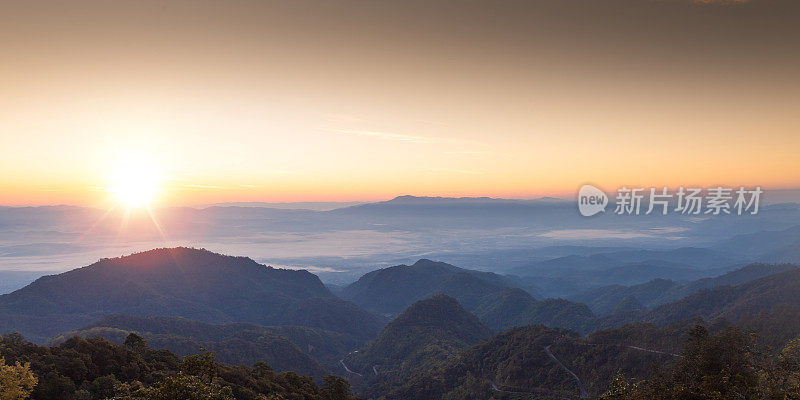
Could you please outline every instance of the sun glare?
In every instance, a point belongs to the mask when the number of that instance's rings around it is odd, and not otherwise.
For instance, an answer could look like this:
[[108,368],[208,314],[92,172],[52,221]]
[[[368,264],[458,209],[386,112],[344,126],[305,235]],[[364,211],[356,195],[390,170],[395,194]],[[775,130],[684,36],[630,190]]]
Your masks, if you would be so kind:
[[116,201],[123,204],[128,207],[141,207],[148,206],[155,198],[159,191],[158,177],[152,167],[142,162],[130,162],[119,166],[113,175],[111,191]]

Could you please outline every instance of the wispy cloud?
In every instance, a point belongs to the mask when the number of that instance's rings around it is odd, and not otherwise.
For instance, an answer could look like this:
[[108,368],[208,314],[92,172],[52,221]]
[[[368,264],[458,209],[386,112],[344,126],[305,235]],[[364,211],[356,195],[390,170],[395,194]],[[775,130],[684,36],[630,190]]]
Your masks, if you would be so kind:
[[712,4],[717,5],[724,5],[741,4],[749,2],[751,0],[693,0],[694,3],[699,4],[708,5]]
[[481,174],[484,172],[459,169],[449,168],[433,168],[432,171],[441,172],[459,173],[462,174]]
[[443,154],[450,155],[476,155],[487,154],[490,152],[482,151],[473,151],[468,150],[464,151],[447,151],[443,152]]
[[345,134],[361,136],[372,137],[384,140],[397,141],[411,143],[428,143],[433,141],[432,139],[420,136],[407,135],[398,133],[378,131],[358,130],[336,129],[326,129],[329,131]]
[[562,229],[560,230],[554,230],[540,234],[537,236],[552,239],[580,240],[591,239],[625,239],[648,238],[654,237],[654,235],[650,233],[640,232],[628,230],[604,229]]

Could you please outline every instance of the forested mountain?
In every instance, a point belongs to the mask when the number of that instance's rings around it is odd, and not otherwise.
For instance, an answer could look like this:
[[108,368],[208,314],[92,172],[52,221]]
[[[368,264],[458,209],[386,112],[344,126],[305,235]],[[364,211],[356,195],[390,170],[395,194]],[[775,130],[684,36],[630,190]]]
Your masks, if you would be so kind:
[[[208,353],[181,358],[168,351],[151,349],[143,339],[135,335],[129,335],[121,346],[100,338],[83,339],[75,337],[57,346],[45,347],[26,342],[19,334],[0,336],[0,364],[18,365],[15,377],[3,374],[4,385],[21,381],[34,384],[19,386],[23,390],[16,392],[5,392],[10,387],[0,386],[0,393],[10,399],[25,398],[29,392],[31,400],[101,400],[105,399],[126,400],[248,400],[281,399],[326,400],[353,400],[348,381],[334,376],[325,376],[322,388],[311,378],[292,372],[275,373],[267,363],[259,362],[251,367],[226,365],[215,361],[213,354]],[[17,375],[27,379],[20,380]]]
[[737,329],[729,328],[715,334],[700,326],[691,329],[683,351],[673,362],[644,380],[638,378],[632,379],[620,373],[612,380],[610,389],[601,396],[600,400],[662,400],[685,399],[796,399],[800,390],[800,339],[795,339],[785,344],[778,353],[765,353],[756,336]]
[[153,250],[124,257],[101,260],[95,264],[56,275],[43,277],[15,292],[0,296],[0,332],[19,332],[36,341],[43,341],[65,331],[78,328],[109,314],[178,316],[206,322],[249,322],[261,325],[304,325],[359,335],[364,339],[376,335],[383,323],[378,317],[334,297],[316,276],[306,271],[276,269],[259,264],[248,258],[219,255],[205,250],[185,248]]
[[[611,380],[619,371],[633,377],[647,377],[655,364],[668,363],[676,357],[668,353],[676,343],[680,343],[683,330],[679,328],[658,328],[652,325],[629,325],[623,329],[599,332],[585,339],[565,330],[546,328],[542,326],[530,326],[512,329],[466,350],[457,357],[449,359],[433,369],[421,370],[402,385],[389,391],[388,399],[535,399],[578,399],[582,394],[598,395],[606,391]],[[670,347],[666,352],[662,346]]]
[[211,324],[174,317],[150,317],[114,315],[104,318],[82,329],[68,332],[55,339],[56,344],[75,336],[88,337],[100,336],[120,345],[131,332],[145,338],[151,348],[169,350],[181,356],[196,354],[205,349],[212,351],[221,362],[232,364],[251,365],[259,361],[265,361],[277,371],[294,371],[304,375],[321,377],[338,366],[338,360],[345,354],[361,346],[362,342],[346,334],[313,328],[294,326],[264,327],[247,323]]
[[785,264],[776,265],[758,264],[752,264],[713,278],[705,278],[689,282],[679,282],[662,279],[658,279],[642,284],[630,286],[614,285],[589,290],[570,297],[569,299],[578,302],[587,304],[596,314],[602,315],[614,312],[620,302],[627,298],[634,298],[647,308],[652,308],[659,305],[678,300],[704,289],[727,285],[737,285],[766,276],[797,268],[797,265]]
[[462,306],[469,309],[477,305],[485,295],[496,292],[513,285],[511,278],[492,273],[463,269],[449,264],[421,259],[412,265],[401,265],[380,269],[367,273],[355,282],[342,289],[340,296],[366,309],[385,314],[397,314],[416,301],[441,293],[456,298]]
[[423,259],[410,266],[402,265],[369,272],[356,282],[343,289],[341,296],[368,309],[389,314],[394,313],[417,300],[443,293],[456,299],[461,306],[479,317],[487,325],[495,331],[532,324],[543,324],[554,327],[564,327],[583,332],[592,327],[595,319],[589,308],[584,305],[561,299],[536,300],[528,291],[515,287],[510,283],[513,277],[463,269],[448,264]]
[[473,315],[464,310],[455,299],[444,295],[437,295],[431,298],[419,301],[413,304],[396,319],[384,328],[377,338],[368,345],[365,350],[344,359],[354,370],[361,371],[364,379],[365,392],[372,396],[378,396],[389,388],[401,384],[404,379],[419,371],[430,369],[445,360],[456,355],[461,350],[492,336],[492,331],[484,325]]
[[577,332],[590,332],[596,324],[596,318],[592,312],[586,305],[572,302],[562,299],[552,299],[536,300],[525,291],[518,289],[506,289],[501,291],[485,296],[480,304],[471,311],[483,322],[496,331],[504,330],[515,327],[540,324],[551,327],[557,327],[571,329]]
[[[388,388],[384,393],[386,399],[562,399],[594,398],[611,399],[676,399],[748,398],[753,399],[782,398],[797,391],[800,386],[800,345],[796,334],[776,343],[772,348],[763,346],[765,338],[742,329],[732,328],[723,321],[710,324],[700,319],[691,319],[661,327],[646,323],[631,324],[618,328],[597,331],[584,338],[567,331],[536,326],[515,328],[465,350],[459,356],[450,358],[433,368],[419,370],[400,385]],[[777,313],[770,318],[759,316],[754,320],[769,321],[766,326],[781,326],[795,318],[800,310],[782,317]],[[736,394],[751,393],[747,397]]]

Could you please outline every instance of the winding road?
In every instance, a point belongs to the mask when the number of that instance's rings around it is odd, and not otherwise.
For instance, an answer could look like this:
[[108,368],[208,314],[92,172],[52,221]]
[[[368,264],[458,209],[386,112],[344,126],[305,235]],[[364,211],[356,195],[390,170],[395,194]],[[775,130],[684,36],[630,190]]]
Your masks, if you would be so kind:
[[[552,345],[542,347],[548,356],[557,366],[570,375],[578,387],[581,399],[587,399],[589,395],[587,390],[580,378],[557,358],[550,349]],[[682,357],[681,355],[629,345],[616,345],[635,350],[677,357]],[[350,369],[345,363],[343,358],[338,361],[348,373],[363,377],[363,375]],[[502,389],[497,386],[494,381],[490,380],[491,387],[492,391],[514,393],[528,393],[526,392],[510,392]],[[372,366],[373,373],[377,376],[378,374],[377,365]],[[593,346],[601,345],[594,343],[584,343],[584,345]],[[532,392],[549,391],[542,388],[542,389],[530,391]],[[344,357],[346,357],[358,352],[357,350],[349,353]]]
[[550,345],[543,347],[548,356],[563,370],[570,374],[575,381],[577,385],[580,392],[580,398],[584,399],[588,398],[588,392],[579,377],[575,373],[570,370],[557,358],[554,355],[550,350]]
[[[363,377],[363,375],[354,371],[353,371],[345,364],[344,359],[344,358],[339,360],[340,363],[347,372],[358,376]],[[357,350],[351,352],[344,356],[346,357],[358,352]]]

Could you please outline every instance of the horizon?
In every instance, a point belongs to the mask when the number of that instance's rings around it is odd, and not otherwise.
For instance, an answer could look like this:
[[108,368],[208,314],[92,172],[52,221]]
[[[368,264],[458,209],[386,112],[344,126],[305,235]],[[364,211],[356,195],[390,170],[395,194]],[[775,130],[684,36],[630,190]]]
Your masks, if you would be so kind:
[[[389,197],[373,198],[350,198],[339,200],[327,199],[320,199],[289,201],[236,201],[209,203],[179,204],[160,204],[156,202],[149,204],[148,208],[154,209],[177,208],[185,207],[199,209],[224,206],[229,207],[256,207],[275,206],[279,208],[286,206],[300,206],[304,204],[313,205],[312,209],[320,207],[324,208],[328,205],[341,205],[345,206],[385,202],[403,198],[436,199],[474,199],[527,201],[544,200],[556,200],[566,202],[575,201],[578,194],[577,189],[568,193],[554,193],[561,196],[547,194],[534,196],[521,196],[517,197],[496,195],[478,196],[457,196],[400,194]],[[800,203],[800,187],[796,188],[765,188],[764,204]],[[90,204],[45,203],[41,204],[6,204],[0,203],[0,207],[82,207],[103,209],[108,207],[108,202],[99,202]],[[610,190],[605,190],[606,195],[611,195],[616,192]],[[715,184],[708,187],[716,187]]]

